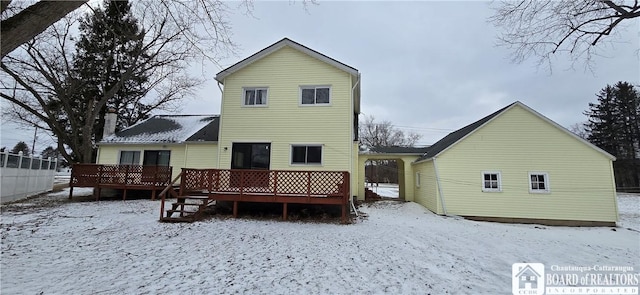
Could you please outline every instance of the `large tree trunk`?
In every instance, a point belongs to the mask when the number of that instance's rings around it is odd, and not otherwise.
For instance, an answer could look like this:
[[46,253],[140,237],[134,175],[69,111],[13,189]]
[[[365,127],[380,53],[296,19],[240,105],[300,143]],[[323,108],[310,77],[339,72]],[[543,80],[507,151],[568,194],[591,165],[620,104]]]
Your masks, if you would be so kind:
[[47,28],[68,14],[87,2],[88,0],[80,1],[40,1],[32,5],[15,15],[1,22],[1,40],[0,59],[9,53],[18,47],[41,33]]

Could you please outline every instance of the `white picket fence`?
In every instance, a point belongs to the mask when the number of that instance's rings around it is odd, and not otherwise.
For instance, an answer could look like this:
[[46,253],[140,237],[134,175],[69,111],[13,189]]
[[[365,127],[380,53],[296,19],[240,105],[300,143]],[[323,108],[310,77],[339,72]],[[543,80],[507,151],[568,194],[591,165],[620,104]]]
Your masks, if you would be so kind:
[[55,159],[43,159],[36,157],[23,156],[22,153],[14,154],[4,152],[0,154],[0,173],[1,183],[0,190],[0,203],[10,202],[52,190],[55,176],[57,163]]

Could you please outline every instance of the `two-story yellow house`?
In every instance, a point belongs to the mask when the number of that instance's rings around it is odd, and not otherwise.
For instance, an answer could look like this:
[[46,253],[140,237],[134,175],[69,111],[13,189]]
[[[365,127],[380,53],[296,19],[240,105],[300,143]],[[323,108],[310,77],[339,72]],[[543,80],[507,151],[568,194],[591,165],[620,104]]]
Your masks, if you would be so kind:
[[358,115],[360,111],[360,74],[356,69],[293,41],[285,38],[218,73],[215,78],[223,87],[217,168],[223,169],[252,169],[334,171],[348,171],[351,175],[352,189],[356,182],[358,146],[357,137]]

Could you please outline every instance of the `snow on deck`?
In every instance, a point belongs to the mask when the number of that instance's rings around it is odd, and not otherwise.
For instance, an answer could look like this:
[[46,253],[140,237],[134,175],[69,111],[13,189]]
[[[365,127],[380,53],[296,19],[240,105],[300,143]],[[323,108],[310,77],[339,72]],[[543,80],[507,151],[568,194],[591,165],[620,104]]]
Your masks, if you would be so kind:
[[[0,294],[216,294],[220,293],[265,294],[509,294],[511,289],[511,264],[517,262],[535,262],[560,265],[625,265],[640,266],[638,207],[640,195],[624,195],[619,198],[622,224],[634,228],[576,228],[479,222],[435,215],[416,203],[391,201],[375,202],[359,209],[369,216],[351,225],[215,218],[191,224],[158,223],[159,202],[146,200],[59,203],[55,206],[26,208],[4,206],[1,217],[2,243]],[[64,192],[51,198],[66,198]]]

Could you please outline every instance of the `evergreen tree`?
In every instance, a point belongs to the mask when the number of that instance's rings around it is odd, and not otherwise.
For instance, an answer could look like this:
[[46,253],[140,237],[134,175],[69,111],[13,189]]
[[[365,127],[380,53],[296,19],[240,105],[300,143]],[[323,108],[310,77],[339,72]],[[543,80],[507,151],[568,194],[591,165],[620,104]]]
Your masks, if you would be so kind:
[[[121,129],[147,117],[152,106],[146,105],[140,102],[148,90],[149,73],[144,71],[143,67],[137,66],[146,55],[143,45],[143,38],[144,32],[139,26],[136,19],[132,16],[130,3],[126,1],[105,0],[103,9],[96,9],[94,14],[86,16],[81,22],[80,27],[81,34],[76,46],[77,51],[74,59],[75,79],[83,86],[78,98],[80,107],[95,99],[103,96],[119,82],[124,82],[121,88],[101,107],[94,131],[94,138],[96,142],[101,140],[104,127],[104,116],[109,108],[115,109],[118,113],[117,129]],[[131,69],[137,69],[134,73],[125,74]]]
[[30,150],[28,146],[25,142],[21,141],[14,146],[10,153],[15,154],[17,154],[22,151],[24,156],[29,156],[30,154]]
[[640,93],[632,84],[625,82],[619,82],[613,86],[608,85],[599,92],[597,103],[589,103],[589,109],[585,113],[588,117],[588,121],[585,125],[589,141],[618,158],[614,163],[617,186],[621,188],[626,187],[632,187],[640,189]]

